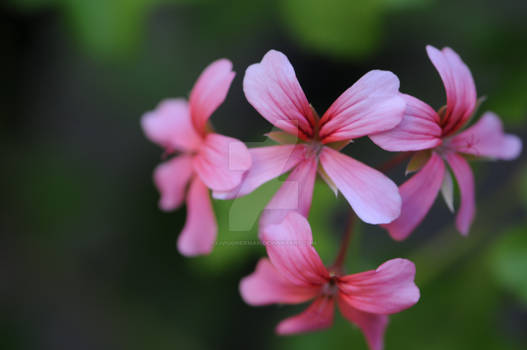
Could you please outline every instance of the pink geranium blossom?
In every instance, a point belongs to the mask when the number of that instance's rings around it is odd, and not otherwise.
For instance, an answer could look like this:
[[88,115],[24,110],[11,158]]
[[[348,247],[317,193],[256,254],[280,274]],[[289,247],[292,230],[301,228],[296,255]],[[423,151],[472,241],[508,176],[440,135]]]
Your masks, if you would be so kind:
[[261,218],[260,225],[279,223],[291,209],[307,217],[311,204],[313,189],[317,171],[335,191],[340,190],[362,221],[374,224],[391,222],[400,215],[401,199],[395,184],[382,173],[337,151],[356,138],[393,128],[401,121],[405,106],[404,99],[398,94],[399,80],[393,73],[379,70],[370,71],[342,94],[320,119],[309,103],[296,77],[294,69],[285,55],[280,52],[272,50],[265,55],[260,63],[250,66],[246,72],[243,84],[246,97],[251,105],[266,119],[284,132],[271,132],[268,137],[283,144],[274,146],[250,149],[253,165],[238,188],[229,192],[215,191],[214,196],[221,198],[231,198],[248,194],[264,183],[288,171],[292,170],[287,180],[271,200]]
[[278,303],[285,304],[295,304],[314,299],[311,305],[301,314],[284,320],[277,325],[276,332],[283,335],[317,330],[332,326],[335,302],[344,317],[361,329],[371,350],[382,350],[384,333],[388,320],[388,315],[399,312],[412,306],[419,300],[420,292],[414,283],[415,267],[413,263],[405,259],[394,259],[386,262],[374,270],[348,275],[343,275],[326,269],[312,244],[312,234],[307,219],[295,212],[290,212],[281,224],[266,226],[261,236],[263,242],[266,246],[269,259],[264,258],[258,262],[255,272],[243,279],[240,284],[240,291],[243,298],[248,304],[255,306]]
[[504,133],[502,124],[498,116],[490,112],[485,113],[474,125],[460,132],[462,128],[466,126],[474,112],[477,104],[476,88],[470,71],[458,55],[448,47],[440,51],[431,46],[427,46],[428,56],[438,71],[445,87],[447,99],[447,105],[437,112],[427,104],[416,98],[408,95],[403,95],[408,105],[402,122],[392,130],[371,136],[372,140],[381,147],[390,151],[424,151],[415,155],[417,162],[424,166],[412,177],[399,187],[403,202],[401,215],[396,221],[384,226],[395,240],[404,240],[424,218],[442,187],[447,204],[452,207],[452,178],[444,162],[449,165],[456,179],[460,190],[461,200],[456,220],[456,227],[463,235],[467,235],[475,214],[475,189],[473,173],[464,155],[505,160],[516,158],[521,153],[522,143],[518,137]]
[[163,211],[170,211],[178,208],[186,198],[187,208],[187,220],[178,240],[178,249],[182,254],[190,256],[209,253],[212,249],[217,233],[217,226],[210,199],[208,189],[223,191],[231,190],[240,184],[243,174],[251,167],[251,158],[246,146],[238,140],[212,132],[207,120],[225,99],[231,83],[235,75],[230,61],[222,59],[214,62],[205,69],[198,79],[191,92],[189,102],[182,99],[169,99],[162,101],[154,111],[148,112],[142,117],[141,123],[146,136],[152,141],[165,149],[166,154],[179,153],[175,157],[159,165],[154,172],[154,182],[161,195],[159,206]]

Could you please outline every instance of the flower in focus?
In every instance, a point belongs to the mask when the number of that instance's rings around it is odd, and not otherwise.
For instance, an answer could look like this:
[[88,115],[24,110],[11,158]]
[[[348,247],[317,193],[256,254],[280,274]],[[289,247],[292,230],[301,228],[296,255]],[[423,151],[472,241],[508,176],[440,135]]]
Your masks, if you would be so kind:
[[260,227],[281,222],[290,210],[294,210],[307,217],[311,205],[314,183],[318,172],[334,191],[340,190],[362,221],[373,224],[389,223],[400,215],[401,199],[396,185],[382,173],[339,152],[343,147],[356,138],[390,129],[400,123],[406,105],[399,93],[399,80],[392,72],[378,70],[370,71],[342,94],[320,118],[309,103],[297,79],[293,68],[286,56],[280,52],[272,50],[265,55],[260,63],[251,65],[246,72],[243,84],[246,97],[251,105],[267,120],[282,131],[272,132],[267,136],[281,145],[249,149],[253,162],[252,168],[246,173],[240,186],[231,191],[213,191],[216,198],[232,198],[248,194],[264,183],[292,169],[288,178],[268,204],[260,220]]
[[198,79],[190,94],[189,102],[183,99],[168,99],[161,102],[155,110],[145,113],[141,121],[142,127],[147,137],[153,142],[164,148],[167,155],[177,153],[175,157],[159,165],[154,172],[154,182],[161,196],[159,203],[160,208],[165,211],[177,209],[186,199],[187,209],[187,219],[183,230],[178,239],[178,248],[181,253],[188,256],[211,253],[217,233],[217,226],[210,199],[208,189],[227,191],[239,185],[243,175],[251,167],[251,157],[245,145],[236,139],[218,134],[213,132],[208,119],[225,99],[235,74],[232,70],[232,63],[228,60],[222,59],[214,62],[205,69]]
[[282,223],[265,227],[261,237],[266,247],[269,259],[263,258],[258,263],[255,271],[240,282],[240,290],[243,300],[253,306],[265,305],[278,303],[285,304],[298,304],[314,299],[310,306],[303,312],[280,322],[276,329],[277,333],[283,335],[324,329],[332,326],[335,302],[344,317],[361,329],[371,350],[379,350],[383,348],[384,333],[388,322],[388,315],[399,312],[412,306],[419,300],[420,292],[414,282],[415,266],[412,262],[405,259],[394,259],[386,262],[374,270],[349,275],[345,275],[326,269],[312,244],[312,234],[307,219],[295,212],[290,212]]
[[401,196],[403,201],[401,215],[397,220],[384,226],[395,240],[404,240],[424,218],[432,205],[440,189],[449,207],[453,212],[453,181],[445,162],[449,165],[458,183],[461,199],[456,221],[456,227],[463,235],[467,235],[475,215],[475,189],[473,173],[464,155],[473,157],[510,160],[516,158],[521,153],[522,145],[521,141],[517,136],[505,134],[499,117],[490,112],[485,113],[475,124],[460,132],[467,124],[474,113],[477,105],[476,89],[470,70],[453,50],[447,47],[440,51],[432,46],[427,46],[428,56],[438,71],[445,87],[447,99],[447,105],[436,112],[427,104],[418,99],[408,95],[403,95],[408,105],[402,121],[395,129],[375,135],[371,135],[371,139],[382,148],[391,151],[418,151],[410,162],[410,171],[420,170],[400,187]]

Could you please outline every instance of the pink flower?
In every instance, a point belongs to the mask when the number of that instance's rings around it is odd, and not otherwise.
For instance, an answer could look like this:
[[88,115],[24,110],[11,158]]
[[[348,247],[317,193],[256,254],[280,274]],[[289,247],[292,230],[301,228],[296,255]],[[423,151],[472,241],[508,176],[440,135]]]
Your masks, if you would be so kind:
[[155,110],[147,113],[142,117],[141,123],[146,136],[153,142],[164,148],[168,155],[177,151],[178,155],[158,166],[154,172],[154,182],[161,195],[159,205],[162,210],[169,211],[177,209],[186,198],[187,207],[187,220],[178,240],[178,248],[181,253],[188,256],[211,253],[217,233],[217,226],[210,199],[208,189],[227,191],[239,185],[243,175],[251,167],[251,158],[246,146],[238,140],[212,132],[207,120],[225,99],[234,75],[231,62],[225,58],[214,62],[205,69],[198,79],[191,92],[189,103],[183,99],[169,99],[161,102]]
[[408,105],[402,121],[395,129],[375,135],[371,135],[371,139],[379,146],[390,151],[403,151],[432,150],[417,153],[412,162],[423,168],[399,188],[403,200],[401,216],[390,224],[384,226],[395,240],[404,240],[425,217],[441,188],[448,205],[452,207],[453,198],[452,178],[444,163],[446,161],[454,174],[460,190],[461,200],[456,220],[456,227],[463,235],[467,235],[475,214],[474,178],[470,167],[463,155],[500,159],[514,159],[521,153],[522,143],[518,137],[504,133],[501,121],[495,114],[487,112],[475,124],[463,131],[459,132],[468,123],[476,108],[477,98],[474,81],[468,68],[453,50],[446,48],[440,51],[431,46],[427,46],[428,56],[438,71],[445,87],[447,98],[447,105],[436,112],[427,104],[418,99],[408,95],[403,95]]
[[419,300],[420,292],[414,283],[415,267],[413,263],[405,259],[394,259],[386,262],[374,270],[343,276],[326,269],[312,244],[312,234],[307,220],[296,212],[290,212],[281,224],[265,226],[262,236],[269,258],[260,259],[254,272],[240,282],[240,291],[243,298],[248,304],[255,306],[278,303],[287,304],[295,304],[314,299],[311,305],[299,315],[283,320],[276,328],[277,333],[283,335],[325,329],[332,325],[335,301],[343,316],[362,330],[371,350],[382,350],[384,332],[388,322],[388,315],[399,312],[412,306]]
[[263,57],[262,62],[248,67],[244,79],[244,92],[251,105],[267,120],[284,132],[273,132],[267,135],[282,145],[250,149],[253,165],[238,188],[228,192],[215,191],[214,196],[220,198],[231,198],[248,194],[264,183],[288,171],[292,170],[287,180],[267,205],[260,221],[260,226],[281,222],[289,211],[294,210],[307,217],[311,204],[313,189],[317,172],[335,191],[340,190],[362,221],[374,224],[391,222],[400,215],[401,199],[395,184],[380,172],[337,151],[353,140],[353,139],[393,128],[401,121],[405,106],[404,99],[398,94],[399,82],[396,76],[391,72],[375,70],[367,73],[336,100],[320,119],[309,103],[297,79],[293,68],[285,55],[272,49]]

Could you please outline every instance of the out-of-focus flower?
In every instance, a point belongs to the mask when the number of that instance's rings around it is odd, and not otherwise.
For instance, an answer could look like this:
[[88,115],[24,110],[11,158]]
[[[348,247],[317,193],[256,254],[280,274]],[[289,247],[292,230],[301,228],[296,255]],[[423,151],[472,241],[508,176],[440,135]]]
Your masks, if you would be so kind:
[[348,275],[343,275],[326,269],[312,244],[312,234],[307,219],[295,212],[290,212],[282,223],[265,227],[261,235],[262,240],[266,247],[269,259],[261,259],[257,265],[255,272],[243,279],[240,284],[240,291],[243,298],[248,304],[256,306],[278,303],[295,304],[314,299],[311,305],[301,314],[284,320],[278,324],[276,331],[280,334],[290,334],[317,330],[331,327],[333,320],[334,306],[336,302],[344,317],[361,329],[371,349],[376,350],[382,349],[384,332],[388,322],[388,315],[399,312],[412,306],[419,300],[420,292],[414,282],[415,266],[412,262],[405,259],[394,259],[386,262],[374,270]]
[[208,189],[227,191],[239,185],[243,175],[251,167],[251,158],[247,148],[241,141],[212,132],[208,119],[225,99],[235,74],[232,70],[232,63],[228,60],[222,59],[214,62],[205,69],[198,79],[191,92],[189,102],[182,99],[170,99],[162,101],[154,111],[148,112],[142,117],[141,123],[146,136],[152,141],[165,149],[166,155],[177,152],[177,156],[159,165],[154,172],[154,182],[161,195],[159,205],[162,210],[169,211],[176,209],[186,200],[187,208],[187,219],[183,230],[178,239],[178,249],[183,255],[191,256],[209,253],[212,249],[217,233],[217,226],[210,199]]
[[453,184],[450,172],[445,165],[445,160],[454,174],[460,190],[461,199],[456,221],[456,227],[463,235],[467,235],[475,215],[475,189],[473,173],[464,155],[486,158],[510,160],[516,158],[521,153],[522,143],[518,137],[504,133],[502,124],[498,116],[490,112],[483,114],[479,121],[464,131],[459,132],[469,121],[477,106],[476,88],[470,70],[453,50],[447,47],[440,51],[431,46],[427,46],[428,56],[438,71],[445,87],[447,99],[447,105],[436,112],[429,105],[414,97],[402,94],[408,104],[402,122],[392,130],[371,136],[372,140],[382,148],[391,151],[419,151],[410,162],[410,171],[420,170],[400,187],[401,196],[403,201],[401,215],[398,219],[384,226],[395,240],[404,240],[424,218],[432,205],[440,189],[449,207],[453,210]]
[[282,145],[250,149],[254,164],[237,189],[230,191],[214,191],[214,196],[220,198],[232,198],[248,194],[264,183],[292,169],[288,179],[270,201],[260,220],[260,226],[281,222],[291,209],[307,217],[311,204],[314,183],[317,171],[334,191],[340,190],[361,219],[372,224],[389,223],[400,215],[401,199],[395,184],[382,173],[338,152],[353,139],[393,128],[400,122],[406,105],[399,93],[399,80],[393,73],[379,70],[370,71],[340,96],[320,119],[309,103],[297,79],[293,68],[285,55],[272,49],[263,57],[262,61],[249,67],[244,78],[244,92],[251,105],[267,120],[282,131],[271,132],[268,136]]

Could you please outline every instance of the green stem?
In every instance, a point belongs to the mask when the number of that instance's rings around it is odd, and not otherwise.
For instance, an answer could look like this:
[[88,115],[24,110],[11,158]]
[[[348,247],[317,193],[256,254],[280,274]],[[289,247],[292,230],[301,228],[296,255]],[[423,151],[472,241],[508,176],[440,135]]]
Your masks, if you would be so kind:
[[350,209],[350,213],[349,218],[341,243],[339,251],[334,263],[330,269],[338,275],[343,274],[343,267],[349,246],[353,235],[353,231],[355,222],[355,215],[352,209]]

